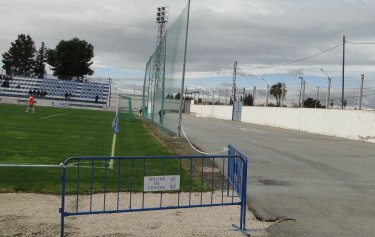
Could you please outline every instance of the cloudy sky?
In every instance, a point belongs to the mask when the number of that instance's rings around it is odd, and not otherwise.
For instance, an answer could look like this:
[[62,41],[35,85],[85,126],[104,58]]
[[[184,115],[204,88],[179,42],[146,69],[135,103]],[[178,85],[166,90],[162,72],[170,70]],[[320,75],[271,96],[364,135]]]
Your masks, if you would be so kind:
[[[207,0],[191,0],[191,10],[187,62],[187,87],[210,89],[230,88],[232,82],[233,62],[238,60],[238,72],[237,85],[250,90],[254,85],[261,89],[266,87],[265,80],[270,84],[280,81],[285,82],[289,89],[288,95],[298,94],[301,76],[306,79],[308,92],[312,97],[319,85],[322,94],[327,87],[327,76],[320,71],[322,67],[332,78],[332,84],[338,91],[341,86],[342,38],[345,34],[348,42],[357,43],[375,43],[375,0],[242,0],[221,1]],[[48,48],[54,48],[59,41],[77,37],[93,44],[95,52],[94,65],[95,76],[115,78],[135,84],[142,84],[146,61],[155,48],[157,27],[155,22],[156,8],[160,6],[169,6],[170,25],[177,17],[186,5],[186,0],[69,0],[40,0],[34,1],[24,0],[0,1],[0,53],[6,52],[19,33],[30,34],[38,48],[43,40]],[[375,44],[346,44],[346,83],[349,93],[359,87],[360,74],[365,73],[365,86],[370,96],[371,88],[375,87]],[[331,48],[339,46],[328,52],[304,61],[283,66],[267,66],[282,64],[314,55]]]

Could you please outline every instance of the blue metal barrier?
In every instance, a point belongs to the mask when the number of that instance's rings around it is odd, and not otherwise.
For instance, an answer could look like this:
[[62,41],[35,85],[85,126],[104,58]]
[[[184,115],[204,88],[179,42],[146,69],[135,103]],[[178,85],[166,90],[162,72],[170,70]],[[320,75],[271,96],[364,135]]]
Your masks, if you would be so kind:
[[231,145],[228,145],[228,158],[229,156],[228,163],[228,168],[227,172],[228,176],[228,180],[233,187],[234,187],[234,191],[236,191],[238,195],[242,195],[242,191],[246,192],[246,188],[245,186],[245,190],[243,190],[242,183],[241,181],[243,177],[242,178],[243,173],[242,172],[244,163],[238,161],[240,160],[235,158],[238,157],[242,157],[242,159],[247,160],[247,157],[241,152]]
[[[228,145],[228,168],[227,173],[228,181],[229,185],[227,185],[227,193],[229,196],[229,187],[233,187],[233,189],[241,199],[246,201],[241,207],[242,208],[240,220],[246,220],[246,203],[247,181],[247,156],[246,156],[232,145]],[[240,161],[245,160],[245,163]],[[238,159],[239,156],[242,159]],[[240,228],[241,230],[241,223]]]
[[[62,184],[61,189],[61,236],[64,236],[64,218],[70,216],[144,211],[172,209],[232,205],[240,205],[240,223],[238,229],[245,230],[246,206],[247,158],[230,145],[228,155],[218,156],[163,156],[141,157],[75,157],[67,159],[63,164],[61,179]],[[228,176],[225,177],[224,172],[216,173],[215,163],[219,164],[224,171],[228,165]],[[148,198],[151,193],[159,195],[157,203],[152,203]],[[163,195],[173,196],[173,203],[165,199]],[[135,193],[141,194],[141,200],[134,200]],[[114,169],[109,168],[110,159],[114,161]],[[195,199],[191,196],[195,192],[201,196]],[[69,206],[65,204],[68,198]],[[96,201],[100,199],[100,205]]]

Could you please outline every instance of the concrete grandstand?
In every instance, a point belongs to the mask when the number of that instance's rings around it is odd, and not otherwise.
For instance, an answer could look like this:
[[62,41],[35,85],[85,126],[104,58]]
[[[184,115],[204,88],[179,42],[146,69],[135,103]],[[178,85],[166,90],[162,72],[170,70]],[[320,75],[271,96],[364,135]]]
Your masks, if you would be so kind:
[[[110,95],[110,83],[86,82],[81,82],[70,80],[62,80],[51,78],[45,78],[41,79],[37,78],[23,77],[16,76],[9,80],[9,85],[0,87],[0,92],[1,100],[16,103],[24,103],[31,92],[37,93],[36,98],[39,105],[54,106],[61,104],[77,107],[99,108],[103,108],[107,107],[108,102]],[[42,96],[42,92],[46,92],[46,96]]]

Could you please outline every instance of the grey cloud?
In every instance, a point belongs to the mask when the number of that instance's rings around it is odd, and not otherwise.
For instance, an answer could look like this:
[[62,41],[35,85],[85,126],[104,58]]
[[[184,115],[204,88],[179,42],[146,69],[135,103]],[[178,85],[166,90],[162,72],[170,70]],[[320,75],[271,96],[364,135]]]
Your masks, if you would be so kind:
[[[257,64],[273,64],[308,56],[341,43],[342,34],[347,34],[349,39],[360,35],[361,40],[374,35],[366,30],[375,22],[372,16],[374,5],[364,7],[360,4],[353,4],[353,1],[344,3],[337,1],[316,1],[306,3],[300,3],[295,6],[287,4],[288,9],[282,14],[253,17],[241,15],[215,17],[215,12],[203,8],[200,15],[205,15],[204,20],[199,20],[194,29],[194,19],[192,23],[191,55],[191,61],[196,62],[199,57],[203,61],[198,68],[203,70],[208,67],[215,67],[214,62],[221,66],[238,58],[242,63]],[[340,58],[341,50],[335,50],[334,52],[309,61],[310,63],[337,64]],[[361,18],[367,19],[357,21],[358,16],[356,10],[361,12]],[[202,51],[207,52],[203,55],[197,53]],[[352,58],[357,58],[358,54],[354,54]],[[364,34],[357,34],[365,30]],[[356,61],[352,63],[363,63]]]
[[[369,0],[355,1],[356,0],[304,1],[297,0],[279,1],[274,0],[262,1],[235,0],[229,3],[206,0],[192,2],[188,50],[188,61],[187,70],[199,72],[226,73],[233,67],[233,61],[238,60],[240,64],[275,64],[308,56],[341,43],[343,33],[347,36],[348,41],[375,41],[375,35],[371,29],[375,23],[373,15],[375,11],[375,3]],[[154,21],[156,6],[170,5],[170,26],[187,1],[148,1],[144,0],[134,1],[35,1],[17,0],[15,1],[1,1],[0,6],[0,26],[3,30],[0,36],[0,51],[4,53],[20,33],[30,33],[38,45],[43,40],[48,47],[53,47],[62,39],[78,37],[94,44],[96,57],[104,64],[120,69],[144,70],[147,59],[155,48],[156,38],[156,25]],[[348,64],[356,65],[375,64],[375,47],[348,45]],[[341,49],[339,48],[331,52],[299,64],[301,67],[315,65],[339,65],[341,60]],[[273,73],[279,73],[277,67]]]

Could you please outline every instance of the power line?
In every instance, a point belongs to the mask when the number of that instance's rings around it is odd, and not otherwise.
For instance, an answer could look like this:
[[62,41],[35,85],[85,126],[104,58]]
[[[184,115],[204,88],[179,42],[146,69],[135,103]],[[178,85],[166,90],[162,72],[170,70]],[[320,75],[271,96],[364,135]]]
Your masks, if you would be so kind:
[[[262,79],[260,77],[253,75],[255,76],[250,76],[242,73],[238,71],[237,70],[237,74],[241,77],[247,80],[250,85],[252,86],[256,85],[252,83],[249,79],[249,77],[255,78],[261,81]],[[267,81],[266,84],[268,84]]]
[[237,70],[237,74],[241,77],[247,80],[250,85],[253,85],[247,77],[247,76],[241,73],[240,74]]
[[325,87],[323,86],[317,85],[306,82],[306,84],[317,87]]
[[[358,90],[361,88],[357,87],[354,87],[350,88],[345,88],[345,90]],[[365,90],[375,89],[375,87],[365,87],[363,88],[364,90],[367,89]],[[341,89],[341,87],[330,87],[333,89]]]
[[[345,99],[351,99],[361,97],[358,95],[356,96],[345,97],[347,98]],[[363,97],[368,96],[366,95],[371,95],[375,94],[375,93],[372,93],[368,94],[364,94]]]
[[363,45],[374,45],[375,43],[371,42],[345,42],[348,44]]
[[[352,88],[345,88],[345,90],[359,90],[359,87],[354,87]],[[333,89],[340,89],[340,90],[343,88],[339,87],[330,87]]]
[[342,43],[326,50],[320,52],[316,54],[303,58],[297,60],[291,61],[284,63],[276,64],[268,66],[256,66],[244,65],[240,67],[260,68],[264,68],[263,69],[275,67],[282,66],[284,66],[307,60],[320,55],[326,53],[335,49],[343,45]]
[[[358,95],[354,96],[351,96],[345,98],[347,99],[351,99],[361,97]],[[371,95],[375,95],[375,91],[374,93],[369,93],[363,94],[363,98],[364,97]],[[333,97],[335,98],[331,98],[334,99],[341,99],[341,97]]]

